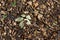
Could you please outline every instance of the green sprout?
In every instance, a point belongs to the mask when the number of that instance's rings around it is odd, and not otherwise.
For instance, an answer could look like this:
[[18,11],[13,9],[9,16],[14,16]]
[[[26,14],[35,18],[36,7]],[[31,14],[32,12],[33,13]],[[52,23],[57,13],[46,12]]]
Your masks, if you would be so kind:
[[5,15],[2,15],[3,19],[3,20],[7,17],[6,13]]
[[12,2],[11,4],[13,7],[16,6],[16,1]]
[[30,15],[27,15],[26,18],[30,20],[31,19]]
[[20,28],[24,28],[24,21],[27,21],[26,24],[29,25],[31,24],[31,20],[30,22],[31,18],[30,15],[28,15],[22,14],[21,16],[15,19],[16,22],[20,22],[19,23]]
[[27,15],[23,14],[20,16],[24,17]]
[[19,17],[15,19],[15,21],[20,22],[23,20],[23,17]]
[[21,17],[19,17],[14,20],[17,22],[19,22],[20,29],[21,28],[25,27],[24,26],[24,25],[23,21],[24,23],[23,19],[25,18]]
[[21,21],[19,24],[19,25],[22,29],[24,26],[24,21]]

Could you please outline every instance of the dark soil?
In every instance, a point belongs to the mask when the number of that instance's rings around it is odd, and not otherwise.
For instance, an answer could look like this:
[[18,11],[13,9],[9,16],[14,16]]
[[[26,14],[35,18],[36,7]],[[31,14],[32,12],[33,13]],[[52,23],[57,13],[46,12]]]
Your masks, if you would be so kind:
[[[0,0],[0,40],[60,40],[60,0]],[[19,25],[20,22],[16,22],[15,19],[21,16],[23,14],[27,16],[28,15],[30,15],[31,19],[30,18],[31,24],[27,25],[25,21],[24,22],[24,26],[22,29]],[[26,19],[25,17],[23,18]]]

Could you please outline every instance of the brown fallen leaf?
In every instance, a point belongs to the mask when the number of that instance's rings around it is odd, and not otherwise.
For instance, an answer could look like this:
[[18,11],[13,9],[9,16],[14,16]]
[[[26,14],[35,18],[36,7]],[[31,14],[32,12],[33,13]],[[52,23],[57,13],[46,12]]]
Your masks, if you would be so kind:
[[36,7],[39,5],[38,2],[33,3],[35,8]]
[[42,14],[39,14],[38,17],[39,21],[43,16]]
[[39,8],[45,9],[47,7],[43,4],[39,6],[41,7]]
[[30,1],[26,2],[30,5],[32,5],[32,1]]

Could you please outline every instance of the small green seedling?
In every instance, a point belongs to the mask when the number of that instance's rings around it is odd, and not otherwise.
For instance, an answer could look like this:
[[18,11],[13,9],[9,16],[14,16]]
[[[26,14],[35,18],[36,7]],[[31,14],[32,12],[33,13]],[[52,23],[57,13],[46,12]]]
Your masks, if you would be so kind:
[[30,15],[27,15],[27,16],[23,14],[21,16],[15,19],[16,22],[20,22],[19,23],[20,28],[24,28],[24,21],[27,21],[26,24],[29,25],[32,23],[30,22],[31,18]]
[[25,18],[21,17],[19,17],[14,20],[17,22],[19,22],[20,29],[21,28],[25,27],[24,26],[24,25],[23,21],[24,23],[23,19]]
[[27,14],[26,19],[29,19],[30,21],[31,18],[29,14],[28,16]]
[[26,24],[29,25],[31,24],[30,20],[26,19],[25,20],[27,21]]
[[23,28],[24,26],[24,21],[21,21],[19,24],[20,28]]
[[15,21],[20,22],[23,20],[23,17],[19,17],[15,19]]
[[20,16],[25,17],[27,16],[23,14]]
[[3,20],[7,17],[6,13],[5,15],[2,15],[3,19]]
[[16,6],[16,1],[12,2],[11,4],[13,7]]

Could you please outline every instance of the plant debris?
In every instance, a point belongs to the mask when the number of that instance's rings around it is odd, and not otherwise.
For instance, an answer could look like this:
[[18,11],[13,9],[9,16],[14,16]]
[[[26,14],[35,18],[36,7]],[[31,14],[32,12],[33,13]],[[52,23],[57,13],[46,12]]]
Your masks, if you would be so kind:
[[60,0],[0,0],[0,40],[60,40]]

